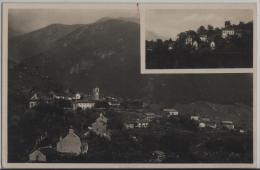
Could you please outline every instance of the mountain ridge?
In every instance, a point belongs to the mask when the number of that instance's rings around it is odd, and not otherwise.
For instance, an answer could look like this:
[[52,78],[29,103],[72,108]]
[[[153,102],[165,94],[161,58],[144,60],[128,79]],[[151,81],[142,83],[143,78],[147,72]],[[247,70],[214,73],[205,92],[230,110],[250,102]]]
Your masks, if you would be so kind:
[[[178,102],[190,102],[200,100],[211,101],[221,103],[227,103],[242,102],[251,105],[252,101],[251,95],[252,85],[252,76],[246,74],[240,75],[231,74],[223,75],[157,75],[153,74],[147,75],[140,74],[140,28],[139,24],[113,19],[82,26],[62,34],[59,38],[55,38],[54,43],[48,45],[49,48],[43,51],[36,49],[35,55],[25,57],[21,63],[12,62],[8,63],[18,67],[12,66],[10,74],[10,82],[22,86],[26,85],[25,89],[33,89],[49,87],[49,81],[39,78],[42,76],[54,81],[61,86],[79,91],[86,92],[98,85],[104,94],[118,96],[126,98],[139,98],[159,103],[164,102],[172,104]],[[15,48],[16,44],[10,44],[11,48]],[[17,79],[21,84],[15,83]],[[37,79],[39,83],[32,81]],[[240,87],[235,85],[240,83]]]

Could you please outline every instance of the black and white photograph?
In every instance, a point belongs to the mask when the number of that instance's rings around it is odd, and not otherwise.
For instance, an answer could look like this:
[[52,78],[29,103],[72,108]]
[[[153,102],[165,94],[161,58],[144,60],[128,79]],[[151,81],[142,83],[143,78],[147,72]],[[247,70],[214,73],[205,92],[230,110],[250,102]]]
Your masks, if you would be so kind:
[[[176,68],[245,67],[249,68],[253,66],[252,37],[252,10],[234,11],[176,11],[142,11],[138,4],[88,5],[48,4],[23,6],[9,4],[4,6],[6,38],[4,62],[3,106],[2,127],[3,132],[2,157],[5,166],[10,168],[87,168],[107,168],[166,167],[170,168],[190,166],[219,167],[254,167],[256,162],[255,124],[256,120],[255,76],[254,72],[202,74],[142,74],[141,69],[141,28],[145,23],[146,31],[146,62],[148,68]],[[148,22],[143,23],[139,16],[144,12]],[[225,29],[234,31],[224,33]]]
[[253,25],[255,24],[253,21],[253,9],[209,9],[205,8],[201,9],[170,9],[149,9],[145,10],[145,53],[143,57],[145,58],[145,69],[182,69],[233,68],[253,68]]

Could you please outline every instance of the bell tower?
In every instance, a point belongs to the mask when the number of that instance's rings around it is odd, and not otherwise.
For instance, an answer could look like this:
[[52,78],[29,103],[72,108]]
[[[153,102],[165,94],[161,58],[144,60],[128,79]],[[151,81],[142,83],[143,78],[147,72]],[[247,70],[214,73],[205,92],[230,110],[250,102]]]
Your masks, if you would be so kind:
[[93,99],[94,100],[99,100],[99,88],[97,87],[96,86],[93,90],[93,97],[92,95]]

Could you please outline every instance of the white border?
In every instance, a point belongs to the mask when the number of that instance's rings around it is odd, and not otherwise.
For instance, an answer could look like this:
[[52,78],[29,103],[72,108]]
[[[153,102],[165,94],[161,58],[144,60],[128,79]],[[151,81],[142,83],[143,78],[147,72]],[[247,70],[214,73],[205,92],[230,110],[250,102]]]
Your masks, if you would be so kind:
[[[259,137],[257,141],[259,146],[260,142],[259,139],[260,135],[256,136],[256,133],[254,133],[254,164],[223,164],[222,163],[218,164],[205,163],[205,164],[163,164],[106,164],[82,163],[78,164],[66,163],[34,163],[35,164],[27,163],[7,163],[7,160],[1,159],[3,168],[256,168],[256,154],[258,154],[257,157],[259,159],[260,153],[256,152],[258,149],[258,147],[256,149],[256,142],[255,137]],[[257,0],[247,0],[249,1],[243,0],[220,0],[218,1],[211,1],[217,3],[226,3],[235,2],[233,3],[241,2],[245,3],[246,2],[252,2],[257,3],[259,8],[259,4]],[[204,2],[208,3],[210,1],[204,0],[199,0],[201,1],[195,0],[196,1],[189,0],[177,1],[171,0],[167,0],[163,2],[173,3],[171,2],[177,3],[181,3],[179,2],[185,3]],[[0,96],[7,96],[7,85],[4,85],[6,81],[6,76],[1,76],[3,84],[2,91],[4,95]],[[259,121],[260,123],[260,116],[257,116],[257,119],[254,118],[254,129],[256,126],[260,128]],[[256,79],[256,74],[254,73],[254,94],[257,87],[256,86],[259,82],[259,77]],[[2,112],[2,120],[6,120],[7,110],[3,109]],[[139,2],[160,3],[156,0],[140,0]],[[1,71],[5,72],[6,67],[4,63],[7,63],[3,56],[3,69],[1,66]],[[3,148],[7,143],[7,139],[4,134],[2,143]],[[257,104],[256,99],[256,95],[254,95],[254,112],[255,114]],[[73,3],[72,6],[76,3],[72,0],[67,0],[66,3]],[[7,106],[7,100],[3,100],[2,106]],[[3,122],[5,124],[3,130],[7,132],[7,123]],[[62,0],[57,0],[56,5],[61,3],[65,2]],[[3,50],[7,48],[6,44],[3,43]],[[87,1],[77,1],[77,3],[86,3]],[[258,162],[257,167],[260,167],[260,160],[257,159]],[[256,68],[250,71],[245,72],[256,72]],[[43,3],[50,2],[54,2],[51,0],[47,0]],[[36,2],[32,0],[31,1],[27,1],[19,0],[25,2]],[[106,2],[98,0],[96,2],[104,3]],[[260,60],[259,59],[259,53],[257,59],[259,64]],[[7,35],[3,34],[3,38],[6,38]],[[257,37],[259,41],[259,35],[257,31]],[[123,1],[116,1],[116,0],[111,3],[119,2]],[[256,26],[259,28],[259,21]],[[7,2],[18,2],[16,1],[11,1],[11,0]],[[259,97],[259,92],[257,89],[257,93]],[[133,1],[128,1],[126,2],[130,3]],[[205,69],[202,71],[206,71],[209,69]],[[5,28],[6,30],[6,25],[3,25]],[[37,2],[43,2],[42,0]],[[257,15],[259,16],[259,10]],[[259,105],[258,107],[257,107],[259,112]],[[260,51],[257,49],[258,53]],[[258,82],[256,85],[256,81]],[[256,116],[256,114],[253,115]],[[54,5],[56,4],[51,4]],[[91,5],[86,5],[89,6]],[[3,98],[6,99],[8,98]]]

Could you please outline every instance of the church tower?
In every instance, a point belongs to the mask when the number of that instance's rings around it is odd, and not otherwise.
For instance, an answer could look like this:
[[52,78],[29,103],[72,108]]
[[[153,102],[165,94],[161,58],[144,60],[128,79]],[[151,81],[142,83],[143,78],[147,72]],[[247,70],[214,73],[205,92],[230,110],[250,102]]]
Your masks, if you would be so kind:
[[99,88],[97,87],[96,86],[93,90],[93,97],[92,95],[93,99],[94,100],[99,100]]

